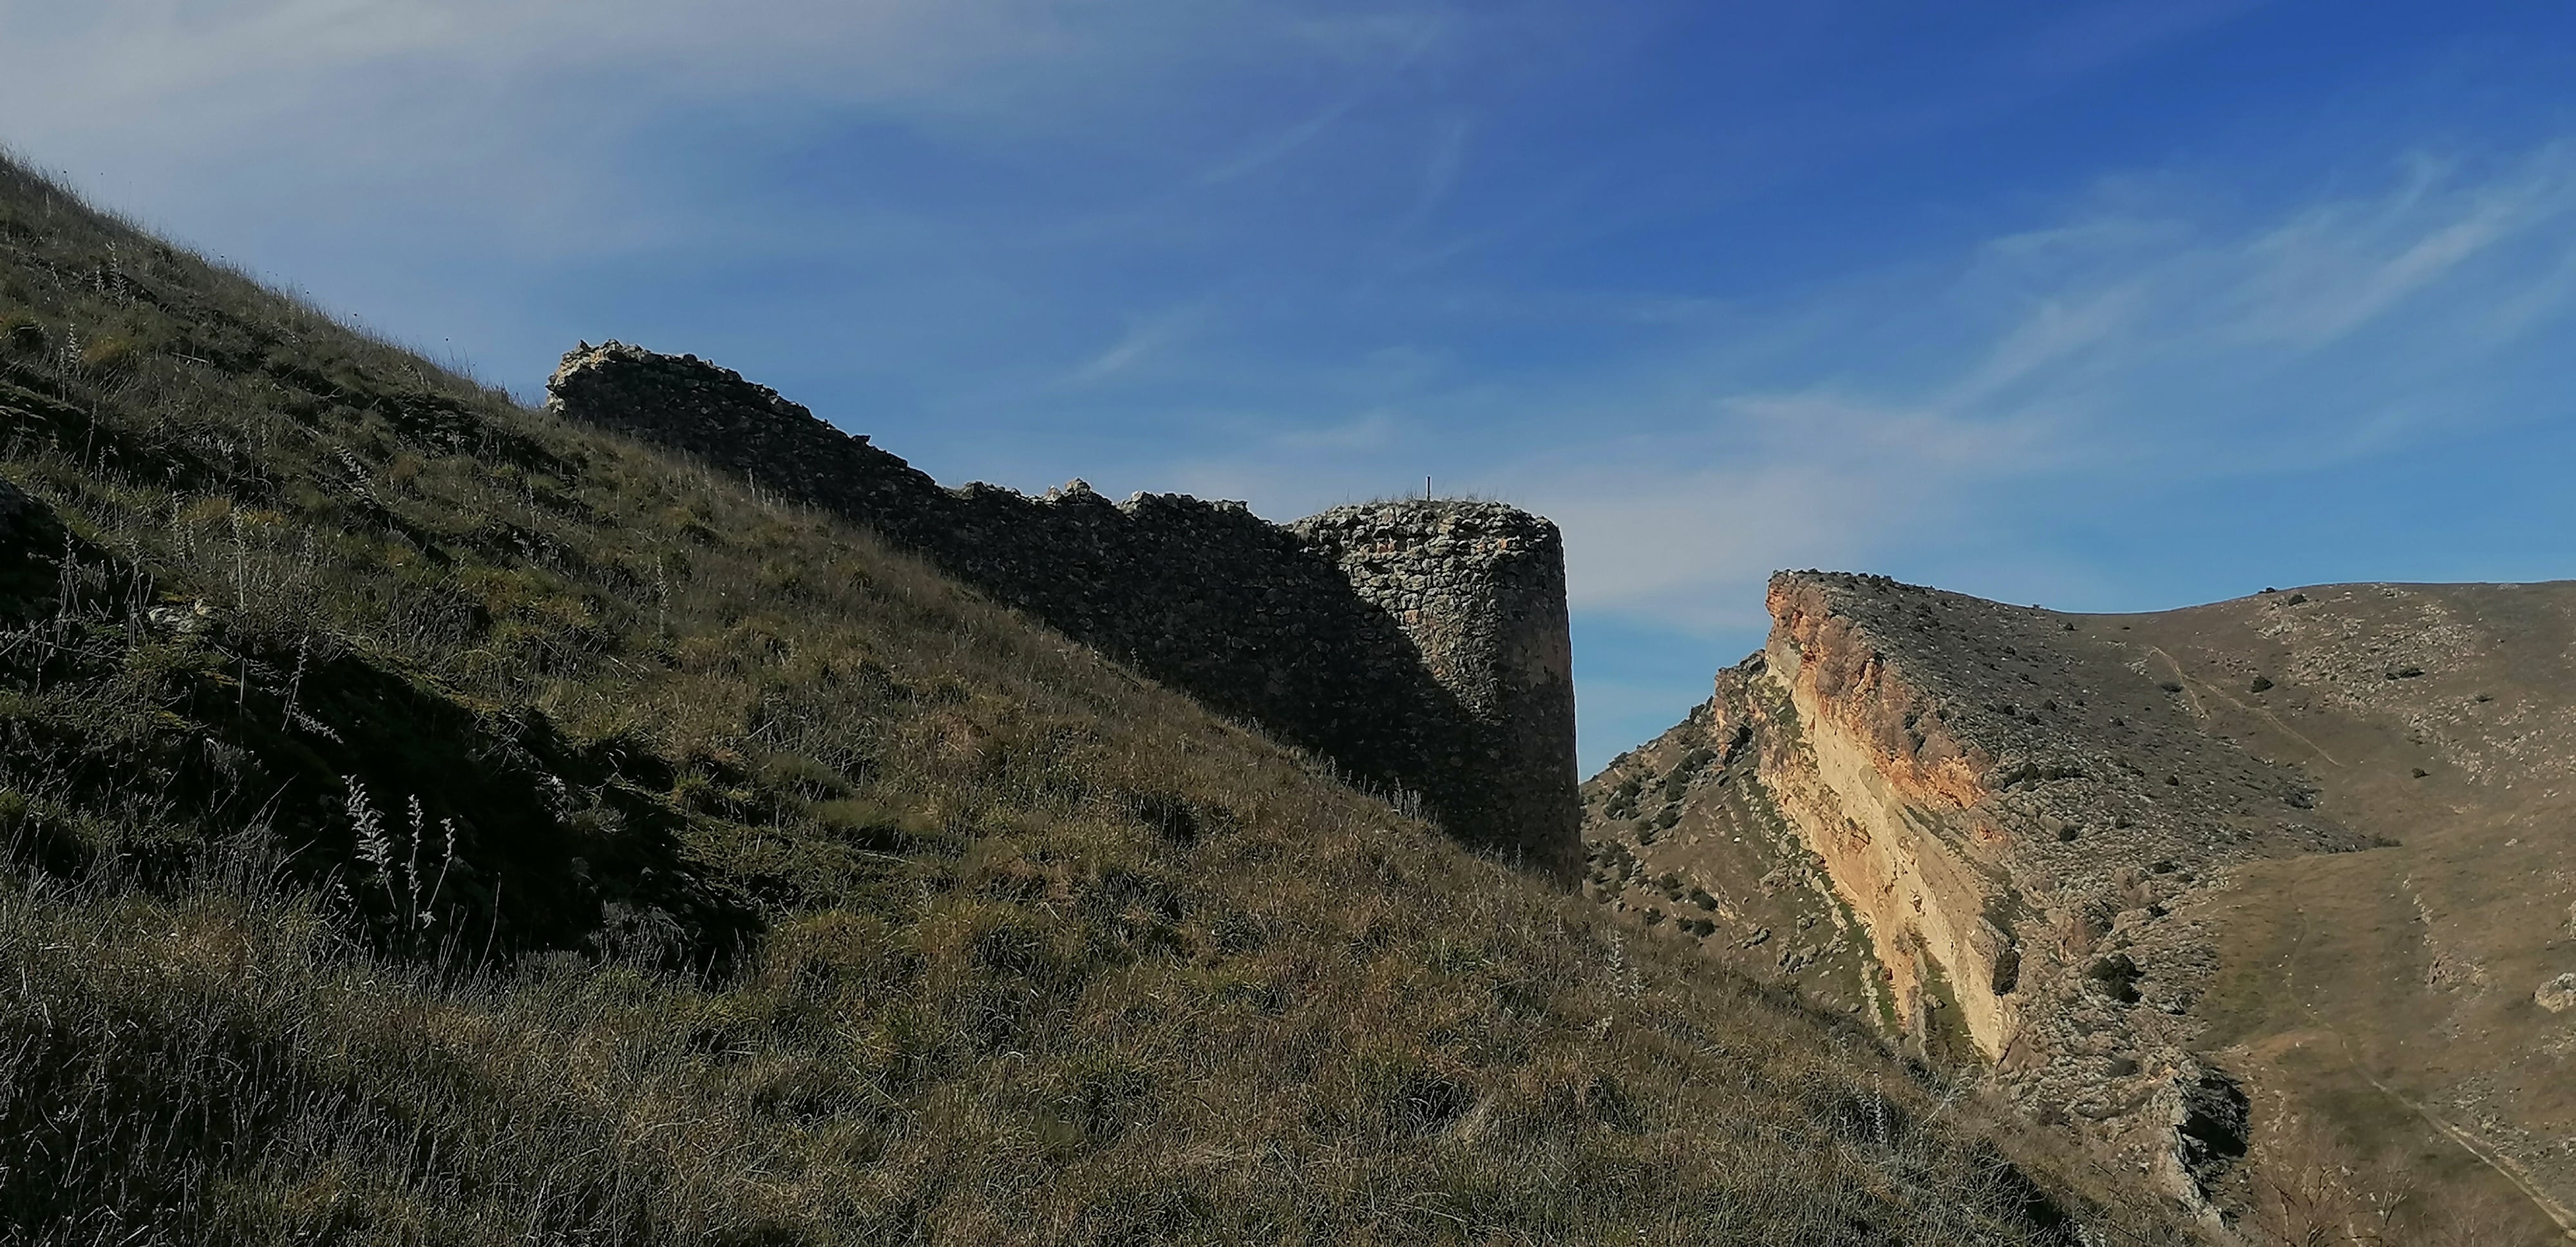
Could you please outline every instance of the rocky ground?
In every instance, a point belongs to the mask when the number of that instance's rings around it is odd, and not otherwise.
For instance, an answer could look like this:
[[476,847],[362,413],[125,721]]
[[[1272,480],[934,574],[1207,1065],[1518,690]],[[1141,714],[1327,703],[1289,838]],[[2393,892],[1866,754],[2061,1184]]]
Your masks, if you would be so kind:
[[1608,905],[1838,1011],[1867,1014],[1917,1058],[1976,1070],[2039,1120],[2062,1124],[2212,1216],[2244,1211],[2259,1194],[2239,1154],[2292,1121],[2321,1120],[2360,1151],[2403,1156],[2424,1182],[2519,1204],[2524,1219],[2553,1232],[2573,1175],[2562,1069],[2576,1037],[2545,999],[2572,960],[2562,795],[2569,765],[2569,587],[2314,587],[2155,616],[2084,616],[1994,603],[1875,578],[1810,573],[1777,577],[1770,593],[1776,628],[1764,652],[1718,677],[1716,695],[1668,734],[1617,761],[1586,786],[1587,888]]

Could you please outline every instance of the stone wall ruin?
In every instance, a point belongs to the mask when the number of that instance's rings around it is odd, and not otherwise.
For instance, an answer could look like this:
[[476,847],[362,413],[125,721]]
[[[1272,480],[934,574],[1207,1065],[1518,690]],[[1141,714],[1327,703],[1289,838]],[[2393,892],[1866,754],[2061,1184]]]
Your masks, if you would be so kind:
[[860,436],[844,434],[772,390],[692,356],[668,356],[613,342],[570,352],[549,384],[549,411],[674,449],[873,530],[992,596],[1214,708],[1331,759],[1358,783],[1412,793],[1454,836],[1563,874],[1580,859],[1572,687],[1562,538],[1546,519],[1490,501],[1412,500],[1340,507],[1283,527],[1256,517],[1243,504],[1146,493],[1115,504],[1078,481],[1038,499],[979,483],[951,490]]

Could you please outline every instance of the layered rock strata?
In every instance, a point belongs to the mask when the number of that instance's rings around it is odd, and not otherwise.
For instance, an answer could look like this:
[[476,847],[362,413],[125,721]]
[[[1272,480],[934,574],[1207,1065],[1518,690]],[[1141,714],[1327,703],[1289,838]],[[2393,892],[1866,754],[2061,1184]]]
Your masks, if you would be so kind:
[[[1733,764],[1715,773],[1758,791],[1796,835],[1763,865],[1763,891],[1791,892],[1820,879],[1869,951],[1857,1000],[1836,984],[1816,993],[1864,1008],[1923,1055],[1989,1071],[1997,1087],[2040,1117],[2074,1124],[2193,1203],[2244,1142],[2245,1101],[2232,1080],[2193,1055],[2200,1025],[2189,1012],[2217,969],[2212,938],[2185,902],[2253,859],[2367,847],[2361,837],[2316,813],[2309,779],[2203,734],[2183,692],[2114,620],[2019,608],[1863,576],[1784,572],[1768,590],[1774,626],[1764,650],[1718,679],[1717,695],[1682,727]],[[1634,904],[1625,880],[1669,875],[1686,809],[1720,791],[1711,781],[1654,775],[1670,748],[1624,758],[1592,783],[1590,825],[1593,889],[1615,904]],[[1719,922],[1696,938],[1725,949],[1749,938]],[[1747,890],[1742,875],[1678,881],[1689,888]],[[1621,792],[1663,795],[1663,803],[1615,800]]]
[[1577,853],[1573,709],[1562,540],[1550,521],[1497,503],[1427,500],[1342,507],[1284,527],[1262,520],[1240,504],[1143,493],[1116,504],[1077,481],[1040,499],[981,484],[951,490],[860,436],[846,435],[780,395],[710,363],[614,343],[572,351],[548,385],[552,412],[640,437],[749,478],[791,500],[837,513],[929,558],[951,574],[1210,705],[1329,758],[1358,781],[1412,794],[1454,834],[1553,870],[1568,870]]

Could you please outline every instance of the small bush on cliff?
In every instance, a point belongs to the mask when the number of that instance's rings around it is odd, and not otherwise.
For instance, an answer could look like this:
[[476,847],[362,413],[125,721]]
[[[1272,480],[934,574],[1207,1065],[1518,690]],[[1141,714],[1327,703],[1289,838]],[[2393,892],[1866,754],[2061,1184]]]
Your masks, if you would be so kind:
[[2103,994],[2123,1004],[2135,1004],[2142,998],[2136,986],[2143,975],[2142,971],[2126,953],[2116,952],[2096,960],[2087,972],[2087,977],[2096,984]]

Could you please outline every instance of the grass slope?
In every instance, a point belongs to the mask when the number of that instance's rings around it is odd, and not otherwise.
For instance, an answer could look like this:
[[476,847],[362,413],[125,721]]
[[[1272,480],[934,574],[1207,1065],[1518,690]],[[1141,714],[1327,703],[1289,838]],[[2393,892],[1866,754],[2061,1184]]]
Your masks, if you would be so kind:
[[[2525,585],[2331,585],[2273,592],[2190,609],[2121,618],[2210,733],[2315,778],[2319,809],[2374,839],[2373,850],[2257,863],[2209,902],[2224,971],[2198,1012],[2211,1024],[2208,1040],[2300,1121],[2256,1140],[2259,1153],[2278,1157],[2263,1178],[2323,1205],[2403,1198],[2457,1223],[2486,1222],[2482,1243],[2564,1241],[2576,1221],[2576,1089],[2576,1020],[2539,1005],[2534,990],[2576,966],[2575,800],[2565,783],[2576,770],[2576,581]],[[2307,1193],[2315,1170],[2345,1179]]]
[[619,440],[561,425],[83,207],[33,175],[0,165],[0,629],[0,1240],[12,1242],[2052,1242],[2064,1206],[2130,1235],[2154,1226],[2089,1204],[2083,1175],[2050,1175],[1973,1100],[1912,1078],[1867,1037],[1621,933],[1576,900],[1464,851],[1300,758],[979,599],[858,533]]

